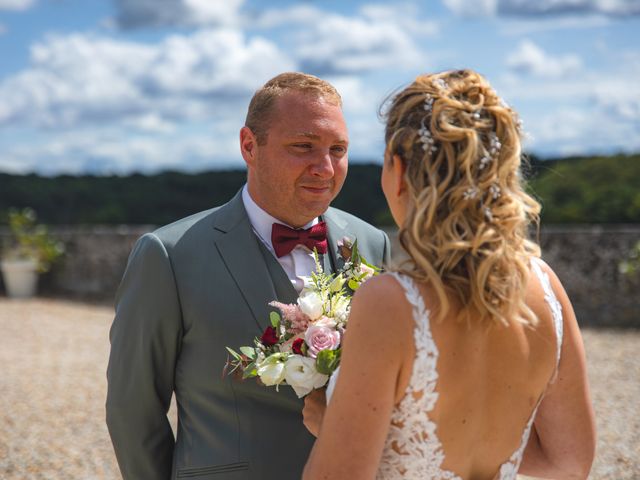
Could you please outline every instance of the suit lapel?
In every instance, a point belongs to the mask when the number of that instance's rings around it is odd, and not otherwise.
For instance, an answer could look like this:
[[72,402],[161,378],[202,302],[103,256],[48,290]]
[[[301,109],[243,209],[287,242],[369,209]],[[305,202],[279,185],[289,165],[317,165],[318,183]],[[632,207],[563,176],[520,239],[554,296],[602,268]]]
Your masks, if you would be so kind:
[[[284,303],[295,303],[298,295],[282,267],[254,233],[244,207],[241,191],[228,203],[219,209],[216,223],[214,227],[218,234],[215,240],[215,245],[229,272],[234,279],[252,313],[257,326],[262,330],[269,325],[269,314],[273,309],[267,304],[276,299]],[[344,261],[338,251],[338,241],[347,235],[348,224],[330,208],[322,217],[327,223],[328,252],[321,257],[325,272],[335,272],[344,266]]]
[[241,191],[229,203],[219,209],[219,214],[214,228],[219,234],[215,241],[215,245],[229,272],[234,279],[242,295],[249,307],[258,326],[262,331],[269,323],[269,314],[272,308],[267,304],[277,298],[276,289],[260,247],[260,241],[254,234],[242,201]]
[[271,277],[276,293],[276,298],[283,303],[296,303],[298,296],[298,294],[286,273],[280,264],[274,256],[262,242],[258,242],[266,265]]
[[[328,245],[328,252],[324,256],[324,263],[325,271],[336,272],[344,267],[344,261],[338,250],[338,241],[342,240],[345,236],[349,237],[347,230],[348,225],[346,221],[339,217],[331,207],[322,215],[323,219],[327,224],[328,231],[327,235]],[[352,241],[354,239],[350,237]]]

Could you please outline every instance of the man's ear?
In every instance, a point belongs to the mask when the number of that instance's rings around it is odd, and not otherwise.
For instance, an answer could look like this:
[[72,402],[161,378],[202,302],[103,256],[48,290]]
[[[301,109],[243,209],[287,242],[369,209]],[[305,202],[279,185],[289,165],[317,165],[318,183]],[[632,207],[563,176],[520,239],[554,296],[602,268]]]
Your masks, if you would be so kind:
[[400,156],[394,153],[393,158],[393,167],[395,183],[395,189],[398,196],[401,196],[406,190],[407,185],[405,179],[406,166]]
[[252,166],[255,164],[257,153],[257,145],[258,147],[257,139],[253,132],[247,127],[245,126],[240,129],[240,148],[242,156],[248,166]]

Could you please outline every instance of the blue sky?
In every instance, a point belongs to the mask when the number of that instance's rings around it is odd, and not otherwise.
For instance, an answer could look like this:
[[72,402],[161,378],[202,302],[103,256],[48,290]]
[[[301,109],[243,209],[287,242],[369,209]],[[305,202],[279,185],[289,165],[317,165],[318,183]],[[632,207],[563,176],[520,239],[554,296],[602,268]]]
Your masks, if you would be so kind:
[[188,171],[243,167],[237,140],[251,94],[268,79],[284,70],[300,70],[318,75],[334,83],[342,94],[351,139],[350,161],[380,161],[383,149],[382,125],[376,113],[383,98],[421,73],[468,67],[483,73],[506,100],[520,112],[528,135],[526,149],[544,157],[640,151],[640,0],[448,0],[393,2],[352,1],[176,0],[0,0],[0,171],[16,173],[122,174],[173,169]]

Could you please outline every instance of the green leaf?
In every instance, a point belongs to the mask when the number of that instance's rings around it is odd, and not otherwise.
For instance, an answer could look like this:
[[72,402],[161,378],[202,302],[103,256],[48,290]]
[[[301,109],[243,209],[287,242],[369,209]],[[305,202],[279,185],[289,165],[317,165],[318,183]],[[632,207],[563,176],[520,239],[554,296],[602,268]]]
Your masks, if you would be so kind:
[[338,366],[340,361],[341,353],[341,349],[334,350],[323,350],[318,353],[316,360],[316,367],[318,372],[326,375],[330,375]]
[[345,278],[340,274],[331,282],[330,287],[331,292],[339,292],[342,288],[345,282]]
[[256,355],[255,349],[251,347],[245,346],[241,347],[240,346],[240,351],[245,355],[251,359],[254,360]]
[[353,291],[356,291],[359,287],[360,286],[359,282],[354,279],[350,279],[348,283],[349,288]]
[[280,323],[281,319],[281,317],[277,312],[273,311],[270,314],[270,321],[273,328],[277,328]]
[[352,246],[352,252],[351,261],[354,265],[358,265],[360,262],[360,255],[358,249],[358,243],[357,238],[356,238]]
[[242,359],[241,355],[236,352],[232,349],[228,347],[226,347],[227,350],[236,360],[241,361],[242,361]]
[[255,377],[257,376],[257,370],[255,364],[256,363],[251,363],[244,369],[242,378],[245,379]]

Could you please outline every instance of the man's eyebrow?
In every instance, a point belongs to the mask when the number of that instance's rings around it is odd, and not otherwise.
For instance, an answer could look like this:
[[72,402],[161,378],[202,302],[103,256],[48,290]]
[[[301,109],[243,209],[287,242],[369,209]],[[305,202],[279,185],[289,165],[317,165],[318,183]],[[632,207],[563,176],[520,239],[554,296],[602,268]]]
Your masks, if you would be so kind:
[[[291,137],[302,137],[307,138],[311,140],[318,140],[322,137],[313,133],[307,132],[295,132],[291,134]],[[348,139],[343,138],[339,138],[335,140],[335,143],[345,144],[349,144]]]

